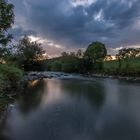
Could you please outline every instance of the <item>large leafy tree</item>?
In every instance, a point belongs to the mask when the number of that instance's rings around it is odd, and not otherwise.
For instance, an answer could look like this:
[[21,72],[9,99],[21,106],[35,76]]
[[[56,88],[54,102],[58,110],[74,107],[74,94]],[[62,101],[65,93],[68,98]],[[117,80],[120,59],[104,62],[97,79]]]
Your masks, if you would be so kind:
[[90,68],[91,66],[93,70],[98,71],[102,70],[103,68],[103,64],[102,62],[107,54],[107,51],[105,45],[103,43],[99,42],[95,41],[97,42],[93,42],[90,44],[85,52],[84,57],[86,60],[90,62],[89,65],[90,63]]
[[15,48],[17,51],[17,56],[19,61],[23,63],[26,62],[26,63],[38,60],[42,58],[42,56],[45,52],[41,46],[39,45],[42,45],[36,42],[37,41],[33,42],[31,41],[29,37],[25,36],[24,36],[15,47]]
[[11,40],[12,36],[9,34],[7,32],[8,29],[11,28],[11,27],[14,22],[14,15],[13,8],[14,8],[13,4],[8,3],[7,0],[0,0],[0,44],[5,45]]
[[87,58],[93,61],[94,62],[102,61],[105,57],[107,53],[107,52],[106,48],[104,44],[100,42],[94,42],[90,44],[85,52],[84,56],[86,57],[84,58]]

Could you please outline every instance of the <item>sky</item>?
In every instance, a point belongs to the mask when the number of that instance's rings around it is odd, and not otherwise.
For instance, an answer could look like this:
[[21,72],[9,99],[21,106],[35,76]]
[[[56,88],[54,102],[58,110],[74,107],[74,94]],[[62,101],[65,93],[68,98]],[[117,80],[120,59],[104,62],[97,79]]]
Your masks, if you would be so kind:
[[90,43],[95,41],[99,41],[105,44],[109,54],[115,54],[120,48],[125,47],[140,47],[140,0],[8,0],[16,6],[14,10],[15,14],[15,23],[10,31],[13,35],[16,40],[20,39],[25,34],[30,36],[33,41],[39,41],[50,57],[54,57],[61,54],[64,51],[74,51],[80,49],[86,49]]

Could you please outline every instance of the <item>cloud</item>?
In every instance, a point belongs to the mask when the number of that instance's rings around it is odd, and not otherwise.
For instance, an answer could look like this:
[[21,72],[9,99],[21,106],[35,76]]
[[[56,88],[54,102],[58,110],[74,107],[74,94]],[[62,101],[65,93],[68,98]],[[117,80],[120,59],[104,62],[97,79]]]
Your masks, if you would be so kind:
[[15,10],[16,20],[15,24],[18,28],[13,29],[15,34],[20,28],[22,28],[21,32],[27,32],[30,34],[41,36],[42,38],[46,38],[53,41],[54,44],[58,44],[67,48],[80,48],[87,47],[90,42],[98,40],[106,44],[107,47],[112,47],[112,48],[130,45],[139,45],[140,43],[139,37],[140,33],[140,1],[138,0],[89,0],[63,0],[59,1],[55,0],[41,0],[37,1],[31,0],[23,0],[19,2],[19,0],[11,0],[15,6]]
[[15,27],[11,29],[10,28],[10,32],[13,36],[15,41],[18,41],[20,37],[23,37],[25,35],[29,36],[32,35],[37,36],[37,33],[35,31],[31,30],[27,30],[21,27]]

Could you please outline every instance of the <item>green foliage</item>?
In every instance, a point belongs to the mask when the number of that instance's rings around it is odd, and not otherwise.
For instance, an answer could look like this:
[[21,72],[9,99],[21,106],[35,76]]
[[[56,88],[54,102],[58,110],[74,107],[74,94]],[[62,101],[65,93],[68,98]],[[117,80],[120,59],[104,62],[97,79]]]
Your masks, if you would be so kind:
[[7,77],[11,75],[12,76],[13,74],[14,78],[13,78],[15,81],[20,79],[21,78],[23,73],[22,72],[21,70],[16,67],[11,65],[12,66],[10,66],[6,64],[0,64],[0,73],[2,73],[6,76],[4,77],[8,76]]
[[67,72],[78,72],[79,63],[79,59],[73,55],[69,55],[71,56],[68,56],[64,58],[63,57],[62,64],[62,69],[61,67],[62,71]]
[[63,56],[57,59],[54,59],[54,61],[51,61],[49,64],[49,70],[56,71],[71,72],[78,72],[79,71],[79,67],[80,61],[78,57],[77,59],[77,57],[70,54],[71,55],[65,56]]
[[76,54],[77,57],[79,58],[83,58],[84,54],[84,52],[80,49],[79,49]]
[[63,62],[65,62],[62,66],[62,71],[69,72],[73,72],[84,73],[91,72],[93,64],[93,61],[91,59],[87,58],[84,57],[84,52],[80,49],[78,50],[76,51],[78,52],[71,52],[67,55],[68,56],[62,59],[66,60]]
[[103,67],[102,62],[106,55],[107,55],[107,51],[105,45],[100,42],[94,42],[90,44],[85,52],[84,57],[86,59],[93,62],[93,68],[92,68],[94,72],[96,72],[101,71]]
[[93,62],[91,60],[83,58],[82,59],[81,57],[80,62],[78,66],[80,67],[78,68],[80,73],[88,73],[92,71],[93,66]]
[[13,89],[16,89],[19,82],[22,77],[23,74],[21,70],[14,66],[5,64],[1,64],[1,63],[6,62],[6,63],[10,61],[11,63],[11,55],[12,57],[11,51],[6,45],[11,41],[12,37],[12,35],[8,33],[8,29],[11,28],[11,27],[14,22],[14,11],[13,13],[14,6],[11,4],[6,0],[0,0],[0,110],[5,108],[10,101],[11,101],[7,95],[7,94],[11,93]]
[[84,58],[89,58],[89,59],[94,61],[92,62],[102,61],[105,57],[107,53],[107,51],[104,44],[103,44],[99,42],[94,42],[90,44],[85,52],[84,56],[86,57]]
[[6,89],[9,88],[9,89],[16,88],[19,83],[19,82],[21,79],[23,75],[23,72],[21,70],[14,66],[10,66],[5,64],[0,64],[0,90],[1,94],[3,91],[4,93]]
[[9,51],[9,50],[6,46],[9,41],[11,41],[12,37],[10,34],[9,35],[7,31],[10,27],[11,29],[11,26],[14,22],[14,15],[13,10],[14,6],[11,4],[10,4],[5,0],[0,0],[0,64],[3,61],[5,61],[5,57],[8,55]]
[[140,55],[140,48],[124,48],[118,51],[120,52],[116,55],[121,59],[128,58],[134,58],[138,55]]
[[66,52],[62,52],[61,54],[63,58],[64,57],[70,55]]
[[79,58],[76,56],[70,55],[66,55],[68,56],[63,56],[58,58],[50,59],[52,60],[47,60],[42,63],[44,66],[44,70],[53,71],[60,71],[72,73],[71,72],[75,73],[73,72],[81,73],[85,73],[89,71],[91,71],[92,67],[92,62],[86,59],[80,58]]
[[139,55],[140,57],[140,48],[122,48],[124,49],[120,49],[118,53],[117,55],[116,53],[116,59],[118,60],[119,66],[118,68],[119,70],[120,71],[124,65],[123,63],[122,65],[123,61],[126,61],[127,59],[132,58],[131,60],[134,58],[138,57]]
[[54,61],[51,66],[51,70],[54,71],[61,71],[62,64],[61,61]]
[[3,91],[5,86],[6,86],[4,81],[5,81],[4,75],[1,73],[0,74],[0,93]]
[[0,0],[0,44],[5,45],[9,42],[12,37],[10,34],[7,34],[7,31],[10,27],[11,29],[11,26],[14,22],[14,15],[13,10],[14,6],[11,4],[10,4],[5,0]]
[[15,47],[16,51],[17,49],[16,59],[18,60],[18,64],[21,65],[23,65],[27,63],[41,59],[44,52],[42,47],[39,45],[42,45],[36,42],[37,41],[33,42],[26,36],[25,37],[21,39],[17,45]]
[[128,58],[121,60],[121,66],[120,68],[119,61],[120,60],[105,61],[104,64],[104,72],[107,74],[113,74],[118,75],[116,74],[123,75],[131,75],[131,76],[133,75],[140,76],[140,57],[135,57],[137,58]]

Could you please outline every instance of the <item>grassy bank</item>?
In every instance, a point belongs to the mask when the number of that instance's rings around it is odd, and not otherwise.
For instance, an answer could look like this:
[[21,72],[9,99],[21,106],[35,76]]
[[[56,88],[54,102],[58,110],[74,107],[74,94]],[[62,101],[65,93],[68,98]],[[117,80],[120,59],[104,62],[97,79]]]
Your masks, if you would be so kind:
[[136,57],[138,58],[130,58],[124,59],[119,61],[119,60],[106,61],[103,63],[104,71],[105,74],[123,75],[132,76],[140,76],[140,57]]

